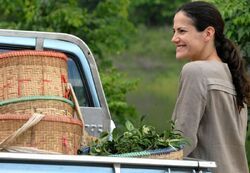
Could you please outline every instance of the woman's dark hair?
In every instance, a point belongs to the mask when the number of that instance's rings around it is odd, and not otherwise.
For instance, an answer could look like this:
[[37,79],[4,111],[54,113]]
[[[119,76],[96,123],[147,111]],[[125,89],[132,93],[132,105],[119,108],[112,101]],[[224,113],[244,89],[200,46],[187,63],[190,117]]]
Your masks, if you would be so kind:
[[185,4],[179,8],[176,12],[182,11],[187,17],[191,18],[195,27],[199,32],[204,31],[207,27],[212,26],[215,30],[215,44],[216,50],[218,55],[224,63],[227,63],[230,70],[237,95],[237,104],[240,111],[243,106],[244,108],[244,103],[250,104],[250,85],[249,78],[247,74],[245,61],[240,54],[238,49],[230,40],[225,37],[224,33],[224,22],[220,13],[215,6],[209,3],[201,1],[196,1]]

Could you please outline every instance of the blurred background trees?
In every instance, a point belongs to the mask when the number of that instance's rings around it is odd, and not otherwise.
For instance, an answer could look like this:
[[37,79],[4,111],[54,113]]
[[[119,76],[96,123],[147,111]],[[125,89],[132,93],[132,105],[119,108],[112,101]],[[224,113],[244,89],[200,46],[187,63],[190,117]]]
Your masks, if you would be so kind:
[[220,10],[225,21],[225,27],[226,35],[237,44],[239,45],[242,52],[242,54],[247,61],[249,66],[250,62],[250,4],[249,0],[207,0],[210,2],[214,3],[219,9]]
[[172,24],[173,17],[174,15],[174,11],[182,4],[186,2],[188,2],[188,0],[177,0],[173,1],[169,0],[133,0],[135,1],[131,1],[130,10],[129,8],[130,19],[135,25],[142,24],[143,24],[147,26],[162,26],[168,24],[168,25]]

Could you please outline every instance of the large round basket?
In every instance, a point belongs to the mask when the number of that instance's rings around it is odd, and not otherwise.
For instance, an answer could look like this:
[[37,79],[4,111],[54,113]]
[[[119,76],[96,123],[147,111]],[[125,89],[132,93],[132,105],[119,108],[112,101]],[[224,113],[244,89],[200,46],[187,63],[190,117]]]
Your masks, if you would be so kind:
[[65,86],[68,80],[67,67],[67,58],[65,54],[59,52],[43,51],[23,50],[25,51],[12,51],[0,54],[0,101],[3,100],[28,96],[36,96],[49,95],[65,97],[66,92],[65,90]]
[[[77,154],[77,150],[80,148],[80,144],[83,131],[82,130],[82,123],[80,120],[68,117],[55,116],[51,116],[47,115],[37,124],[30,128],[12,141],[10,146],[18,147],[18,146],[22,147],[35,148],[39,150],[44,150],[50,152],[55,152],[63,154]],[[26,115],[4,114],[0,114],[0,141],[4,140],[4,139],[10,135],[22,126],[32,115]]]

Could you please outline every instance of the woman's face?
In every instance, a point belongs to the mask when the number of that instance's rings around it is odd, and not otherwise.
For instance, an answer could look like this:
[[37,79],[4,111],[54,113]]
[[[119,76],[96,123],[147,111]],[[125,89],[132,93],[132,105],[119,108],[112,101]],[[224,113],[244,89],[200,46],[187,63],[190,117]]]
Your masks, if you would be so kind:
[[171,41],[176,45],[176,58],[179,59],[188,59],[193,61],[202,59],[202,52],[204,51],[205,45],[203,34],[203,32],[198,32],[194,26],[193,23],[192,19],[186,16],[184,12],[181,11],[177,13],[176,14],[174,18],[174,23],[173,28],[174,34]]

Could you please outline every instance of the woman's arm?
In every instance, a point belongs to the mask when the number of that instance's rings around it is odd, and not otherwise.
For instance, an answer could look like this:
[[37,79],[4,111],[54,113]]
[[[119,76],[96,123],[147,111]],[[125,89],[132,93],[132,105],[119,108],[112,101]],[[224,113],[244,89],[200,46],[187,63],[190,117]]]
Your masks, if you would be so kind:
[[197,133],[199,126],[200,121],[204,113],[206,104],[206,98],[207,88],[205,75],[202,74],[202,69],[199,64],[200,63],[194,62],[190,62],[185,65],[182,70],[181,75],[179,90],[177,100],[173,114],[172,119],[175,123],[176,129],[182,131],[184,136],[190,141],[190,145],[185,146],[184,151],[184,156],[188,156],[195,148],[197,144],[198,139],[197,138]]

